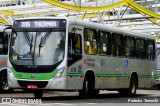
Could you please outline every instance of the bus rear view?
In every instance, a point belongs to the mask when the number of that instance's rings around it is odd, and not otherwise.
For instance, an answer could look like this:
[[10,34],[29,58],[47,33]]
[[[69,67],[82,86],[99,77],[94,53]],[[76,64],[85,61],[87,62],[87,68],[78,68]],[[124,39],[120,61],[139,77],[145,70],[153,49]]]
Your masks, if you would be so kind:
[[[65,59],[64,57],[65,53],[65,49],[64,44],[65,46],[66,30],[66,20],[62,19],[40,19],[36,20],[32,19],[30,20],[16,20],[14,23],[12,31],[10,47],[8,67],[9,84],[10,88],[19,88],[26,89],[24,88],[33,89],[53,89],[52,86],[55,89],[64,89],[65,85],[65,79],[62,75],[65,69],[65,65],[63,61]],[[35,95],[35,97],[38,97],[42,95],[42,91],[40,90],[36,90]],[[57,80],[54,83],[54,79],[58,78],[61,77],[61,78]],[[63,82],[60,80],[64,80]]]

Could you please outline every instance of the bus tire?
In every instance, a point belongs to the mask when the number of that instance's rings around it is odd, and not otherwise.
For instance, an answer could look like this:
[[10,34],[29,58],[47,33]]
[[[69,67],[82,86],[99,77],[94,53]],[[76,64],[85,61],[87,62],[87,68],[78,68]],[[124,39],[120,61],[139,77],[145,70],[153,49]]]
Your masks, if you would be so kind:
[[128,93],[129,91],[130,96],[135,96],[136,94],[136,90],[137,92],[138,85],[136,77],[132,76],[130,82],[130,87]]
[[8,92],[13,90],[9,89],[7,79],[7,73],[1,73],[0,78],[0,91],[3,92]]
[[122,89],[118,90],[119,94],[122,96],[132,97],[136,95],[136,90],[137,92],[138,85],[136,77],[132,76],[130,80],[130,84],[129,88],[125,89]]
[[130,85],[128,89],[122,89],[118,90],[120,95],[123,96],[127,96],[132,97],[136,95],[136,91],[138,87],[138,85],[136,77],[132,76],[130,80]]
[[97,97],[100,91],[101,90],[95,89],[97,90],[93,90],[92,95],[92,97]]
[[[79,95],[80,97],[86,99],[84,98],[92,97],[93,96],[94,88],[94,82],[91,81],[93,81],[93,77],[91,77],[85,76],[83,85],[83,89],[79,91]],[[99,93],[99,92],[98,91],[98,93]]]
[[79,91],[79,97],[84,99],[88,98],[88,88],[89,90],[87,78],[86,76],[84,79],[83,85],[83,89]]
[[160,89],[160,84],[157,84],[157,88]]
[[41,90],[35,90],[34,93],[34,97],[37,99],[41,99],[43,96],[43,91]]

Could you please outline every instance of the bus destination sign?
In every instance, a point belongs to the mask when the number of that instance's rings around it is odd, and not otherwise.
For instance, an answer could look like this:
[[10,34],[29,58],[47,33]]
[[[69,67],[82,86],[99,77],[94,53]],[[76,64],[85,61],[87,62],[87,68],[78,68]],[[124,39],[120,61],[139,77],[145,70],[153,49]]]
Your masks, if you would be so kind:
[[15,21],[15,22],[13,27],[16,28],[54,28],[57,27],[55,28],[64,27],[66,26],[66,21],[64,20],[19,20]]

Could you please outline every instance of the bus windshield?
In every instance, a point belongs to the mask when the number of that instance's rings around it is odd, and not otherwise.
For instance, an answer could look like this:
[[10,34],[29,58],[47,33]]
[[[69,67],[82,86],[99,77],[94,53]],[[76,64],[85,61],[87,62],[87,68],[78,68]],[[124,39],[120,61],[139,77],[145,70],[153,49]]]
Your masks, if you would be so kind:
[[63,60],[65,47],[64,49],[65,41],[65,33],[64,29],[62,32],[61,30],[55,31],[48,29],[41,31],[43,32],[35,31],[32,29],[32,30],[28,31],[30,30],[25,31],[13,30],[12,37],[11,35],[10,55],[9,53],[11,62],[17,65],[39,66],[46,65],[53,65]]

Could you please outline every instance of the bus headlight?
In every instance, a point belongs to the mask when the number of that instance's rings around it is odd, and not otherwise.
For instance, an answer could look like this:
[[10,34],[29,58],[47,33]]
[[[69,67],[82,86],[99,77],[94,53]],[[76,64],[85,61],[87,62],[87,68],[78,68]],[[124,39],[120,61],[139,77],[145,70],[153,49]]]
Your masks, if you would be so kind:
[[15,77],[13,73],[9,67],[8,69],[8,73],[9,77],[14,78]]
[[65,69],[65,67],[61,67],[63,68],[58,69],[58,71],[54,76],[54,78],[60,78]]

